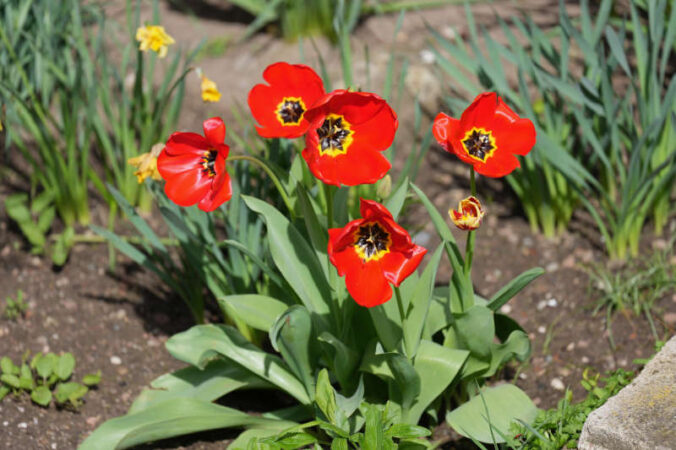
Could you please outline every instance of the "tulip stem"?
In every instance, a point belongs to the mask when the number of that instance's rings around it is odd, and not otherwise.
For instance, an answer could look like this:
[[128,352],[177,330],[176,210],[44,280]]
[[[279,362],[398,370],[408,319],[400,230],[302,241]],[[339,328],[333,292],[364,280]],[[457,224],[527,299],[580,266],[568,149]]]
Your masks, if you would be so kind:
[[400,291],[399,287],[395,286],[394,285],[394,290],[401,320],[402,327],[403,327],[405,320],[406,316],[404,311],[403,302]]
[[[464,270],[466,276],[470,277],[474,251],[475,236],[475,232],[476,231],[472,230],[468,232],[465,251]],[[476,195],[476,190],[475,171],[473,167],[470,167],[470,183],[471,195],[475,197]]]
[[263,169],[273,182],[288,210],[292,219],[295,217],[294,210],[285,190],[281,184],[279,179],[269,166],[268,166],[261,160],[252,156],[246,155],[232,155],[227,158],[227,161],[232,161],[243,160],[251,162],[258,165],[259,167]]

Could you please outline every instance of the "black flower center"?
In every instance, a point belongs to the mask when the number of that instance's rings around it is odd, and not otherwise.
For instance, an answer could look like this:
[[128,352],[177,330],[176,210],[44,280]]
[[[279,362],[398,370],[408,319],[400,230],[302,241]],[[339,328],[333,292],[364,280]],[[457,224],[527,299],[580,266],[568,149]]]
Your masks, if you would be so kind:
[[301,120],[305,111],[306,111],[303,102],[298,98],[285,98],[278,106],[277,114],[283,125],[297,125]]
[[382,228],[378,223],[371,223],[360,227],[356,235],[357,239],[355,245],[358,253],[365,261],[373,258],[377,258],[389,250],[389,246],[391,242],[389,233]]
[[490,133],[482,129],[473,128],[471,131],[466,134],[465,138],[462,142],[468,154],[473,157],[483,162],[485,162],[487,158],[491,156],[496,147],[495,142]]
[[216,174],[215,167],[215,163],[218,152],[217,150],[207,150],[204,154],[201,160],[201,164],[203,168],[202,171],[210,177],[214,177]]
[[340,116],[331,114],[326,117],[321,127],[316,130],[319,138],[320,146],[320,152],[322,155],[327,154],[331,156],[347,152],[347,148],[352,141],[352,131],[349,124]]

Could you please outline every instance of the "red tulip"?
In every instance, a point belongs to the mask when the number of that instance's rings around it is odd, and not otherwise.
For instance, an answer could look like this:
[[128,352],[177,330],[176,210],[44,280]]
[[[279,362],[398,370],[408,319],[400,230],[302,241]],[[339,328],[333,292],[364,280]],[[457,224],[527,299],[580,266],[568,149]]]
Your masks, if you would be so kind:
[[521,165],[515,155],[527,155],[536,143],[535,127],[529,119],[521,118],[515,113],[494,93],[483,93],[465,110],[459,120],[442,113],[437,114],[433,126],[433,133],[436,139],[445,150],[454,154],[463,161],[472,164],[477,173],[490,177],[501,177],[507,175]]
[[285,62],[278,62],[267,67],[262,76],[270,85],[258,84],[252,88],[247,99],[253,116],[260,125],[256,127],[259,135],[265,138],[294,138],[302,136],[307,130],[309,124],[304,115],[325,93],[321,78],[309,67],[305,65],[292,65]]
[[329,229],[328,256],[340,275],[345,277],[348,291],[357,303],[366,307],[372,307],[387,302],[392,296],[391,283],[397,286],[417,268],[427,250],[420,246],[413,244],[409,234],[395,222],[390,212],[382,205],[374,201],[361,199],[360,210],[363,218],[351,221],[345,227]]
[[166,180],[165,193],[172,201],[181,206],[190,206],[197,203],[200,209],[207,212],[212,211],[231,198],[231,181],[225,167],[225,163],[230,149],[224,142],[226,131],[224,123],[221,118],[212,118],[203,122],[204,137],[196,133],[184,132],[176,132],[171,135],[157,161],[157,167],[162,177]]
[[397,115],[383,98],[371,93],[353,92],[345,90],[336,90],[322,98],[306,115],[310,125],[305,138],[306,142],[302,155],[314,175],[325,183],[339,186],[346,185],[371,184],[383,177],[391,167],[390,163],[381,153],[392,144],[398,125]]

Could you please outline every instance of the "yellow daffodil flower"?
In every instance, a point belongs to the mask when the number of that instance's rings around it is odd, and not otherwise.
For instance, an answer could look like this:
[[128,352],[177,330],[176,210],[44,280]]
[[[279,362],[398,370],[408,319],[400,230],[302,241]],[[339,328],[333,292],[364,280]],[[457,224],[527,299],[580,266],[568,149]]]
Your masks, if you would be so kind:
[[168,48],[168,46],[175,43],[174,39],[168,35],[162,26],[156,25],[147,25],[144,27],[138,27],[136,34],[136,40],[140,42],[139,49],[144,52],[150,50],[157,52],[159,57],[162,58],[166,56]]
[[215,82],[202,75],[201,78],[201,90],[202,100],[205,102],[217,102],[221,99],[221,94],[216,85]]
[[138,169],[134,173],[139,184],[143,182],[149,175],[154,180],[161,180],[162,178],[157,168],[157,159],[164,147],[164,143],[158,143],[153,146],[150,152],[145,153],[129,159],[127,162]]

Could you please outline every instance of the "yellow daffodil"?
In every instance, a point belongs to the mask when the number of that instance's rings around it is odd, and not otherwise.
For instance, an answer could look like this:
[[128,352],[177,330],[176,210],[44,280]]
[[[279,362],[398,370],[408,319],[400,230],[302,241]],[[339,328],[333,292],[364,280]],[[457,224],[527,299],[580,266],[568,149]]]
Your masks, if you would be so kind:
[[154,180],[161,180],[162,178],[157,168],[157,159],[164,147],[164,143],[158,143],[153,146],[150,152],[144,153],[128,160],[128,163],[138,169],[133,173],[137,178],[139,184],[143,182],[149,175]]
[[136,40],[140,42],[139,50],[144,51],[151,50],[158,53],[158,57],[162,58],[166,56],[168,48],[168,46],[175,43],[174,39],[168,35],[162,26],[156,25],[147,25],[144,27],[138,27],[136,34]]
[[475,196],[470,196],[460,201],[458,210],[449,209],[450,218],[457,227],[462,230],[474,230],[480,227],[485,212],[479,200]]
[[202,75],[201,78],[201,90],[202,100],[205,102],[217,102],[220,100],[221,94],[216,85],[215,82]]

